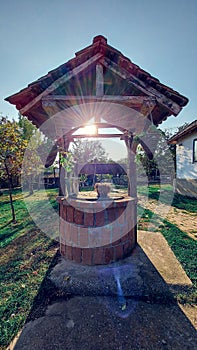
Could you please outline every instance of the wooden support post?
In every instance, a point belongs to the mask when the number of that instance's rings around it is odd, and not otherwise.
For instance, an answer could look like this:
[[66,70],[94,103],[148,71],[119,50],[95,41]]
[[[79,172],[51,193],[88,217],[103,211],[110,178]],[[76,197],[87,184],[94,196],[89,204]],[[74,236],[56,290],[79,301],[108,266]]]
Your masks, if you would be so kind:
[[126,148],[127,146],[128,158],[128,167],[127,172],[129,181],[128,188],[128,195],[135,198],[137,197],[137,190],[136,171],[136,165],[135,161],[136,151],[138,144],[137,142],[133,140],[133,135],[129,132],[125,132],[122,138],[123,139],[125,140]]
[[129,156],[128,166],[129,170],[129,183],[130,185],[128,191],[128,195],[135,198],[136,196],[137,198],[137,190],[136,173],[136,166],[135,159],[135,155],[130,149]]
[[101,64],[97,64],[96,67],[96,96],[100,97],[104,95],[104,85],[103,70],[103,66]]
[[59,162],[59,196],[64,196],[65,194],[65,171],[64,167],[60,164],[60,160]]
[[135,159],[136,149],[136,145],[133,141],[133,137],[134,136],[130,135],[125,137],[125,143],[127,147],[128,155],[128,173],[127,171],[128,179],[128,195],[136,199],[136,202],[133,209],[133,216],[134,228],[133,226],[135,243],[137,243],[137,193],[136,166]]
[[137,196],[137,192],[136,175],[136,170],[135,157],[135,153],[132,148],[133,138],[133,136],[131,135],[125,137],[125,142],[127,147],[128,155],[128,180],[129,178],[128,187],[128,195],[135,198]]
[[[65,183],[65,178],[66,174],[65,169],[60,163],[60,159],[59,161],[59,195],[61,196],[65,196],[65,190],[66,192]],[[60,141],[60,146],[62,149],[62,150],[67,152],[69,147],[70,141],[64,137],[62,137]],[[61,157],[60,154],[59,157]]]

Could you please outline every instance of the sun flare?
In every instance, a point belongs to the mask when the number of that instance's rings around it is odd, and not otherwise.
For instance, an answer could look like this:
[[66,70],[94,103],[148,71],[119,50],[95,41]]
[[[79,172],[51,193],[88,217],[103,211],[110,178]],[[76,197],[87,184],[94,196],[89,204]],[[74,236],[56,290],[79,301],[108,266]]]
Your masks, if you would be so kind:
[[92,124],[94,125],[87,125],[82,128],[84,134],[92,135],[96,135],[97,131],[97,129],[96,125]]

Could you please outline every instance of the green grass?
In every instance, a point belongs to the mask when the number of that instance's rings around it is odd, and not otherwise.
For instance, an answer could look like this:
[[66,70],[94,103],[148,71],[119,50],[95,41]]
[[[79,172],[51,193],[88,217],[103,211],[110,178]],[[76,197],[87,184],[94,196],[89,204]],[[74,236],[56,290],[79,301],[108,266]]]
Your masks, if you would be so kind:
[[[170,185],[151,185],[147,188],[146,186],[139,186],[138,189],[138,194],[144,195],[148,197],[150,199],[156,200],[160,200],[165,204],[170,204],[174,207],[178,209],[184,210],[184,211],[193,213],[197,212],[197,208],[196,199],[194,198],[186,197],[176,193],[174,195],[173,191],[173,187]],[[172,199],[172,204],[171,202]]]
[[[1,296],[0,305],[0,317],[1,321],[0,338],[0,349],[5,349],[12,339],[22,327],[30,311],[39,288],[50,265],[57,251],[58,243],[50,239],[37,228],[28,213],[23,199],[23,195],[20,190],[15,190],[13,195],[14,199],[14,205],[16,212],[17,224],[11,224],[11,214],[8,193],[4,190],[4,195],[0,197],[0,204],[1,208],[0,215],[0,243],[1,247],[0,264],[0,292]],[[57,194],[57,190],[47,190],[49,200],[56,210],[58,208],[55,199]],[[41,199],[43,194],[40,190],[36,196]]]
[[173,206],[178,209],[182,209],[185,212],[196,213],[197,211],[197,203],[196,199],[187,197],[177,194],[175,194],[173,199],[172,206]]
[[183,268],[191,280],[193,284],[197,287],[197,269],[196,271],[197,263],[197,241],[196,241],[189,237],[186,233],[181,230],[175,225],[166,220],[164,220],[164,225],[161,229],[162,234],[163,234],[174,253],[182,265]]
[[[181,295],[180,299],[185,302],[189,301],[196,302],[197,298],[197,268],[196,270],[197,263],[197,241],[189,237],[186,232],[182,231],[180,228],[173,224],[168,220],[164,220],[152,211],[144,208],[138,204],[138,214],[139,218],[138,223],[138,229],[144,230],[159,231],[163,234],[169,245],[193,284],[194,288],[192,288],[188,295]],[[175,209],[181,209],[184,213],[191,214],[191,219],[193,219],[193,215],[197,212],[197,204],[196,199],[189,198],[176,194],[175,195],[171,204]],[[160,192],[159,186],[150,186],[148,190],[148,198],[158,200]],[[171,191],[171,189],[167,187],[162,189],[164,192],[164,196],[162,196],[164,203],[168,202],[167,201],[168,195],[168,191]],[[139,191],[141,194],[145,195],[145,188],[140,188]]]
[[94,186],[84,186],[86,187],[81,187],[80,190],[80,192],[85,192],[94,191]]
[[[0,292],[1,296],[0,305],[0,317],[1,321],[0,340],[0,349],[5,349],[24,324],[30,312],[35,309],[35,318],[40,311],[40,301],[38,297],[42,296],[43,304],[46,304],[53,293],[51,286],[47,284],[45,277],[55,259],[58,247],[58,243],[45,236],[35,225],[29,214],[23,199],[23,195],[20,190],[14,190],[14,205],[16,212],[17,224],[11,223],[11,214],[8,191],[5,191],[0,197],[0,284]],[[160,226],[160,218],[156,216],[153,217],[153,212],[139,207],[139,211],[141,210],[142,217],[139,221],[139,228],[146,229],[152,219],[156,228],[160,230],[166,239],[191,280],[196,285],[197,274],[195,268],[197,264],[196,249],[196,241],[193,240],[177,227],[166,220]],[[192,214],[197,211],[197,206],[194,200],[176,195],[172,204],[175,208],[180,209]],[[169,185],[161,188],[158,186],[150,186],[148,189],[148,195],[150,199],[158,199],[161,190],[163,194],[162,198],[167,201],[171,188]],[[27,197],[37,209],[44,206],[43,191],[36,191],[33,197]],[[59,209],[56,201],[57,189],[46,190],[49,201],[55,210]],[[147,188],[139,187],[139,193],[147,195]],[[184,301],[188,302],[189,296],[183,297]],[[39,306],[36,309],[36,302]],[[27,192],[24,196],[28,196]]]
[[[138,229],[145,230],[150,230],[147,226],[151,223],[156,226],[156,231],[160,231],[166,239],[168,243],[175,255],[182,265],[185,271],[191,280],[193,284],[197,287],[197,272],[196,268],[197,264],[197,253],[196,255],[197,247],[197,242],[191,238],[186,233],[181,230],[175,225],[171,223],[167,220],[164,220],[160,226],[160,220],[159,216],[156,216],[151,210],[143,208],[139,206],[138,211],[139,214],[142,214],[142,216],[138,223]],[[151,231],[154,231],[152,227],[151,225]],[[154,220],[152,219],[154,214]]]

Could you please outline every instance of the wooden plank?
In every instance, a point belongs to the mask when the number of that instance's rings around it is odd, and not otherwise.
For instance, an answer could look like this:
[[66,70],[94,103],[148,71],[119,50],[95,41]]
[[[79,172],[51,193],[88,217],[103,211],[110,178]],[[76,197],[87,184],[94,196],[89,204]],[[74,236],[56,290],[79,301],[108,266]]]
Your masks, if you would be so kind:
[[[120,131],[124,133],[125,131],[125,129],[120,127],[121,126],[118,126],[114,124],[108,124],[107,122],[105,123],[94,123],[95,127],[96,125],[98,130],[98,128],[115,128]],[[84,126],[82,126],[78,127],[80,126],[73,128],[69,134],[71,135],[75,132],[80,128]]]
[[104,83],[103,70],[103,66],[101,64],[97,64],[96,67],[96,96],[103,96],[104,94]]
[[128,83],[132,85],[143,93],[151,97],[156,97],[158,102],[163,106],[169,110],[173,115],[177,115],[181,110],[182,109],[179,105],[163,94],[157,90],[150,86],[148,86],[142,81],[131,73],[126,71],[124,68],[120,68],[117,64],[111,61],[107,58],[104,58],[102,62],[104,66],[122,78],[128,80]]
[[75,96],[71,95],[67,96],[61,95],[50,95],[43,98],[42,101],[45,102],[59,101],[63,101],[68,102],[68,101],[73,102],[77,101],[78,102],[110,102],[129,103],[135,107],[140,107],[141,105],[145,103],[149,103],[149,106],[152,106],[156,104],[156,100],[154,96],[146,97],[148,96],[131,96],[111,95],[103,95],[102,97],[89,95],[91,96]]
[[59,86],[63,84],[69,80],[77,75],[85,69],[94,63],[102,57],[102,54],[98,53],[85,62],[78,66],[74,68],[70,71],[66,73],[66,74],[59,78],[55,81],[45,90],[40,94],[37,96],[25,106],[20,110],[21,115],[25,114],[25,113],[45,96],[54,91]]
[[80,135],[72,135],[73,139],[78,138],[76,139],[83,138],[88,138],[86,137],[91,138],[120,138],[124,135],[122,134],[84,134]]

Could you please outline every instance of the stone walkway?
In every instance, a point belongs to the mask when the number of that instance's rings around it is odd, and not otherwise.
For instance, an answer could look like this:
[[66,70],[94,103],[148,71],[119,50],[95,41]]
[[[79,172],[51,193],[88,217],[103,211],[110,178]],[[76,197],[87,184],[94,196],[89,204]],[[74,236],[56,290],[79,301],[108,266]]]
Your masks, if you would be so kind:
[[14,350],[124,350],[154,350],[167,349],[175,350],[186,349],[197,350],[196,317],[195,311],[192,317],[188,318],[192,313],[180,308],[174,301],[172,293],[177,293],[191,287],[191,283],[161,234],[154,232],[147,232],[139,231],[138,236],[138,245],[130,256],[117,263],[104,266],[83,266],[61,259],[51,272],[50,279],[62,290],[68,294],[68,298],[63,300],[57,300],[49,306],[43,315],[37,319],[26,324],[15,346]]

